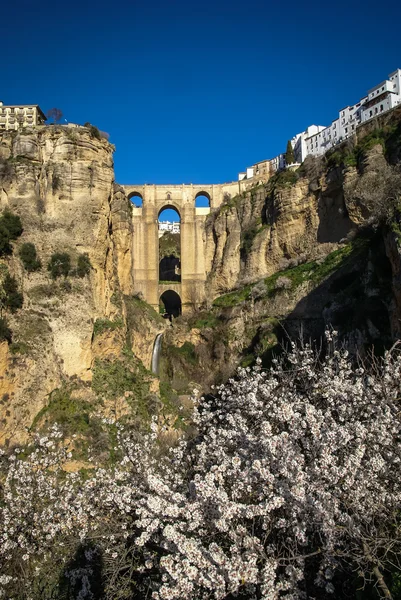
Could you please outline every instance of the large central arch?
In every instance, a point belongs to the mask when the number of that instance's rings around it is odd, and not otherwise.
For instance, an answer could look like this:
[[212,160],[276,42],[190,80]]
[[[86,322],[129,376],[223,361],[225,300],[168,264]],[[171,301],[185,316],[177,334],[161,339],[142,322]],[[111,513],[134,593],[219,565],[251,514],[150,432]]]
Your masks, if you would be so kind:
[[181,219],[179,211],[173,205],[169,204],[160,209],[158,217],[159,226],[158,238],[159,236],[159,283],[172,282],[178,283],[181,282],[181,246],[180,223]]
[[167,290],[159,297],[164,306],[165,314],[169,316],[170,320],[172,317],[176,318],[181,315],[182,309],[182,304],[181,299],[178,293],[173,290]]

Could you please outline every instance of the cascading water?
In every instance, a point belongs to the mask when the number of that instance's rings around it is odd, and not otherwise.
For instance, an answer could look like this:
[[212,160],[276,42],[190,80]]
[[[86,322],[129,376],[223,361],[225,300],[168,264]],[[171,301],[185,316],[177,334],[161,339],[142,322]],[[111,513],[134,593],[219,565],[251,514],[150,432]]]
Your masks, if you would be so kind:
[[151,365],[151,370],[154,374],[158,375],[159,367],[160,351],[161,347],[162,333],[159,333],[156,337],[155,339],[152,356]]

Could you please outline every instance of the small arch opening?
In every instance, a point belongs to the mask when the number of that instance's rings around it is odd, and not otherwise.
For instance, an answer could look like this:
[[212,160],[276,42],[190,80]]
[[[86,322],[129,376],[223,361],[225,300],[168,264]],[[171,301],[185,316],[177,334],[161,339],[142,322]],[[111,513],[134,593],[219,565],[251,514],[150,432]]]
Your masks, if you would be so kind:
[[195,197],[195,207],[198,208],[210,208],[210,195],[203,191],[198,193]]
[[164,309],[164,314],[165,318],[169,318],[170,322],[174,318],[176,318],[181,315],[182,307],[181,299],[179,295],[173,290],[167,290],[161,295],[160,300],[161,308]]
[[133,192],[128,195],[128,197],[129,201],[137,208],[142,208],[143,204],[143,199],[142,195],[138,192]]
[[177,210],[173,206],[168,206],[159,211],[159,281],[164,282],[172,282],[176,283],[181,281],[181,250],[180,227],[180,216]]

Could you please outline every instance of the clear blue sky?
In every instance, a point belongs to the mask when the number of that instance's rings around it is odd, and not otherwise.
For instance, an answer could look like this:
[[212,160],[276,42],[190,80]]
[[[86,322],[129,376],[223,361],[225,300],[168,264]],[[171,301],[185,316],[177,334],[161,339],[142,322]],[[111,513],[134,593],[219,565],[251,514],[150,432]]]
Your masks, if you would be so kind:
[[19,0],[2,5],[2,59],[0,97],[5,103],[38,103],[44,111],[58,106],[69,121],[80,123],[89,121],[110,134],[110,139],[116,146],[115,161],[116,179],[121,183],[216,183],[236,179],[237,172],[257,161],[272,157],[285,150],[287,140],[310,124],[328,124],[342,106],[357,101],[366,91],[401,65],[400,25],[401,21],[401,1],[390,0],[382,4],[368,0],[363,2],[335,1],[242,2],[235,0],[192,0],[114,1],[72,0],[67,3]]

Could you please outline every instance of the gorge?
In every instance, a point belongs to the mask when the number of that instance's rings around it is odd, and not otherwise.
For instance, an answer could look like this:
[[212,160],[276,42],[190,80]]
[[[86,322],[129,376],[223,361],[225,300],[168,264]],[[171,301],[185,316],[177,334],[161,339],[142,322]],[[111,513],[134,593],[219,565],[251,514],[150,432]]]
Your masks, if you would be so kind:
[[[95,419],[110,413],[117,399],[124,414],[139,410],[132,396],[133,380],[142,411],[150,416],[156,401],[175,423],[179,404],[196,388],[207,393],[213,383],[224,382],[238,366],[252,364],[258,354],[266,364],[285,336],[319,339],[328,325],[336,328],[354,351],[362,352],[373,345],[380,352],[400,336],[400,269],[397,214],[390,206],[400,178],[394,167],[400,157],[400,109],[359,130],[359,138],[342,145],[323,160],[309,159],[296,171],[286,170],[253,187],[250,179],[238,194],[238,183],[213,186],[148,186],[140,189],[120,186],[114,181],[112,145],[86,128],[69,128],[56,125],[0,134],[0,207],[20,216],[24,232],[13,245],[13,254],[3,258],[4,267],[16,280],[23,294],[23,308],[6,316],[13,338],[0,343],[2,444],[25,438],[28,427],[48,426],[54,419],[52,397],[59,390],[76,400],[76,412],[66,420]],[[181,210],[182,283],[158,282],[157,213],[167,205]],[[159,295],[175,291],[182,298],[184,314],[171,322],[158,314]],[[45,266],[56,252],[69,254],[72,266],[69,276],[52,278]],[[27,273],[17,255],[23,243],[33,243],[43,268]],[[158,376],[152,360],[153,347],[164,331]],[[76,276],[76,263],[84,254],[91,265],[85,277]],[[202,192],[210,197],[211,209],[194,209],[196,195]],[[129,195],[142,193],[143,208],[133,207]],[[390,227],[386,212],[393,210]]]
[[[358,130],[358,135],[320,158],[309,157],[302,165],[281,171],[263,181],[209,186],[121,186],[115,182],[111,144],[92,127],[45,126],[0,134],[0,522],[0,597],[21,600],[111,600],[280,599],[358,599],[399,598],[400,415],[401,231],[401,108]],[[180,211],[180,227],[159,236],[158,218],[165,207]],[[206,195],[211,207],[196,208],[196,196]]]

